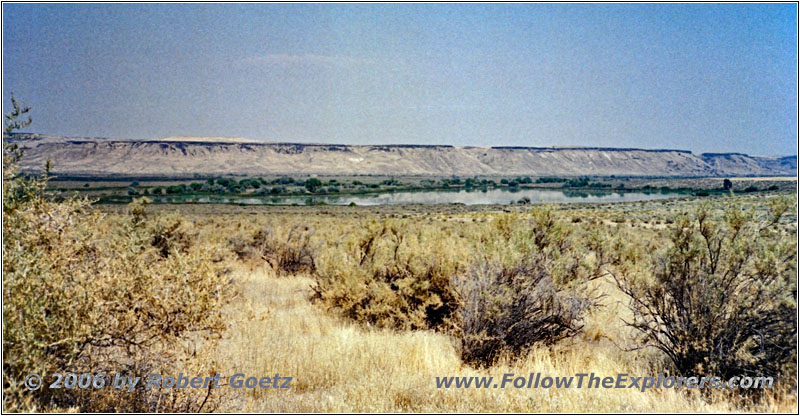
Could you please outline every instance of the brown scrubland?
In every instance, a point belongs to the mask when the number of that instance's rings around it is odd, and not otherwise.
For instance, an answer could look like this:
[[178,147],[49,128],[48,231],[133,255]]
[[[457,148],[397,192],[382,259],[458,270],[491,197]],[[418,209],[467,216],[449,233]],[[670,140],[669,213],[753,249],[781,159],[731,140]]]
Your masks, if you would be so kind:
[[[126,206],[95,206],[89,199],[47,197],[46,178],[21,176],[18,171],[19,149],[5,146],[3,168],[3,410],[9,412],[790,412],[797,410],[797,201],[794,193],[774,192],[628,203],[515,206],[310,207],[156,206],[143,197]],[[508,373],[523,376],[534,373],[558,377],[590,372],[603,377],[625,373],[635,376],[765,376],[776,380],[772,389],[739,389],[437,388],[436,377],[501,377]],[[144,377],[152,373],[228,378],[234,374],[292,377],[291,389],[236,388],[146,389],[142,383],[130,392],[111,389],[27,389],[23,382],[28,373],[48,375],[61,372]]]
[[[513,212],[440,208],[428,214],[418,207],[404,214],[401,207],[366,209],[343,207],[267,208],[150,206],[142,199],[126,207],[96,208],[83,200],[49,201],[41,182],[12,176],[13,167],[4,179],[4,409],[11,411],[466,412],[787,412],[797,407],[796,360],[796,201],[790,194],[773,194],[623,204],[515,207]],[[526,375],[534,371],[558,377],[591,372],[601,375],[733,375],[741,373],[774,376],[777,382],[772,390],[578,389],[438,389],[435,377]],[[48,374],[59,371],[138,375],[152,373],[282,375],[293,377],[292,389],[197,389],[121,392],[110,390],[27,390],[19,384],[26,373]]]

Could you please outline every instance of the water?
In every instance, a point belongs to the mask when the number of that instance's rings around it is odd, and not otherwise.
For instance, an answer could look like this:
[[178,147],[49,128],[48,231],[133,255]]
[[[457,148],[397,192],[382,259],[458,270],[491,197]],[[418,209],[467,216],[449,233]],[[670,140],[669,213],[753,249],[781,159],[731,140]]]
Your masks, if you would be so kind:
[[670,198],[682,195],[677,193],[645,192],[627,192],[604,190],[581,191],[573,190],[535,189],[511,190],[503,188],[486,190],[481,189],[445,191],[410,191],[352,195],[347,194],[335,195],[303,195],[281,196],[258,195],[238,196],[210,195],[184,195],[153,198],[162,203],[221,203],[255,205],[315,205],[319,204],[338,205],[348,205],[352,203],[362,206],[408,204],[445,204],[460,203],[468,205],[487,204],[504,204],[515,203],[521,199],[528,198],[531,203],[557,203],[580,202],[592,203],[641,201]]

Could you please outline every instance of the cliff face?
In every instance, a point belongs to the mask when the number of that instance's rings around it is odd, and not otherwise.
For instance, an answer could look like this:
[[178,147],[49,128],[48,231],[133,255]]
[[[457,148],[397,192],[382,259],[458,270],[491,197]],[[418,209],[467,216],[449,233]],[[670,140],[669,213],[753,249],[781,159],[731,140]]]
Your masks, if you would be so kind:
[[736,153],[695,155],[688,151],[661,149],[657,150],[606,148],[463,147],[431,145],[344,145],[259,142],[241,139],[175,138],[142,141],[54,137],[22,134],[15,134],[9,139],[27,147],[20,165],[25,171],[40,171],[48,158],[52,161],[54,173],[77,175],[179,176],[240,174],[244,175],[299,174],[341,175],[360,174],[389,175],[495,175],[566,176],[589,175],[676,176],[797,175],[797,157],[759,157]]

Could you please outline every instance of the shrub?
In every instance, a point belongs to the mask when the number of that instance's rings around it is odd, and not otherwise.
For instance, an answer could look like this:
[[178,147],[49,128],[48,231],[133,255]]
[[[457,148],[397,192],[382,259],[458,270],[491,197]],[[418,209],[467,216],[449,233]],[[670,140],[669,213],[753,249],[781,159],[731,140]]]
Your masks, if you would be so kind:
[[732,189],[733,185],[731,180],[727,178],[726,177],[723,181],[723,188],[724,190],[728,190]]
[[111,390],[108,396],[89,391],[41,389],[35,392],[25,391],[18,382],[28,373],[51,374],[55,372],[102,372],[109,376],[116,373],[142,377],[150,373],[192,368],[187,341],[210,343],[225,328],[219,310],[229,297],[226,280],[201,248],[184,253],[170,243],[174,228],[162,229],[145,217],[137,204],[133,205],[132,214],[117,223],[104,223],[100,214],[90,211],[86,201],[49,202],[38,196],[4,214],[3,265],[4,272],[3,317],[4,377],[14,382],[3,386],[8,406],[22,410],[75,407],[84,411],[199,411],[206,392],[188,391],[170,391],[171,401],[157,400],[157,393],[143,388],[121,398]]
[[538,343],[549,345],[576,334],[582,329],[580,322],[591,302],[589,298],[580,296],[573,292],[559,291],[541,256],[536,256],[509,268],[496,263],[485,263],[474,266],[456,283],[462,302],[459,312],[459,327],[461,338],[461,357],[464,362],[480,366],[491,366],[501,355],[516,356]]
[[652,279],[634,275],[621,266],[615,274],[618,286],[629,296],[633,319],[629,324],[640,333],[643,345],[652,346],[665,353],[679,375],[713,374],[725,378],[744,375],[777,376],[796,367],[797,306],[796,301],[796,249],[793,236],[786,236],[774,227],[789,204],[783,200],[775,200],[766,219],[757,222],[753,213],[731,207],[717,220],[706,206],[691,216],[680,216],[670,228],[670,245],[667,249],[651,253]]
[[312,230],[308,227],[297,224],[290,227],[269,227],[256,231],[250,240],[246,241],[236,238],[229,240],[234,252],[241,258],[254,257],[264,260],[278,273],[283,275],[303,272],[312,274],[316,269],[313,250],[311,244]]
[[317,178],[310,178],[305,181],[304,185],[309,192],[315,192],[322,184],[321,180]]
[[566,182],[569,180],[565,178],[555,177],[540,177],[534,182],[537,183],[555,183]]
[[578,295],[580,282],[595,275],[595,270],[584,262],[585,249],[574,245],[569,227],[557,220],[552,210],[538,208],[525,215],[501,215],[493,222],[475,229],[451,228],[446,225],[433,226],[401,220],[370,221],[352,227],[354,232],[325,248],[319,256],[314,300],[348,318],[370,325],[400,329],[435,329],[455,336],[462,341],[462,358],[471,364],[488,365],[504,353],[515,355],[523,352],[533,343],[551,344],[578,332],[583,311],[592,304],[592,296]]
[[42,389],[29,392],[21,383],[26,374],[39,373],[48,384],[52,373],[103,373],[108,377],[117,373],[130,377],[144,377],[152,372],[175,373],[179,371],[214,372],[213,363],[194,356],[197,346],[210,349],[225,327],[220,309],[232,296],[227,279],[208,257],[204,248],[193,246],[181,251],[174,243],[180,226],[163,228],[164,223],[145,214],[146,199],[130,205],[130,213],[113,222],[92,209],[88,200],[70,199],[56,203],[45,197],[46,178],[23,178],[17,172],[18,148],[3,145],[3,405],[5,411],[19,412],[62,411],[66,409],[90,412],[212,411],[218,399],[211,396],[211,391],[188,390],[148,391],[142,383],[132,393],[120,394],[112,389]]
[[447,237],[432,230],[395,220],[381,222],[371,221],[358,228],[355,234],[335,243],[321,254],[317,272],[314,300],[322,305],[356,321],[378,326],[402,329],[424,329],[444,326],[457,305],[455,295],[449,283],[450,279],[461,267],[457,259],[457,251]]
[[557,219],[553,211],[545,207],[538,207],[530,212],[530,217],[507,215],[497,217],[490,236],[482,243],[482,255],[465,274],[457,276],[452,283],[461,302],[456,319],[456,334],[461,340],[461,357],[465,362],[479,366],[491,366],[502,354],[514,358],[536,344],[550,345],[581,332],[583,315],[595,302],[596,298],[582,287],[582,283],[599,276],[603,261],[601,254],[594,265],[584,262],[584,257],[594,246],[579,247],[575,244],[571,229]]

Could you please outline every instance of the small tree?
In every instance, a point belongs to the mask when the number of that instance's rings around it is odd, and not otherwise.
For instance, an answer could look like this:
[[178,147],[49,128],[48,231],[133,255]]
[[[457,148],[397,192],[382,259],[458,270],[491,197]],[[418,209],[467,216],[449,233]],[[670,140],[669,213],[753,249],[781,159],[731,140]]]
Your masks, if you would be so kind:
[[[5,115],[4,128],[4,134],[9,134],[14,131],[22,129],[28,126],[32,123],[32,119],[28,114],[32,108],[21,104],[17,101],[12,92],[11,96],[12,110],[10,113]],[[27,115],[27,119],[23,118]]]
[[732,184],[731,180],[726,178],[723,182],[723,189],[725,190],[729,190],[732,188]]
[[305,181],[305,186],[309,192],[315,192],[317,188],[319,188],[322,184],[322,182],[317,178],[309,178],[309,179]]

